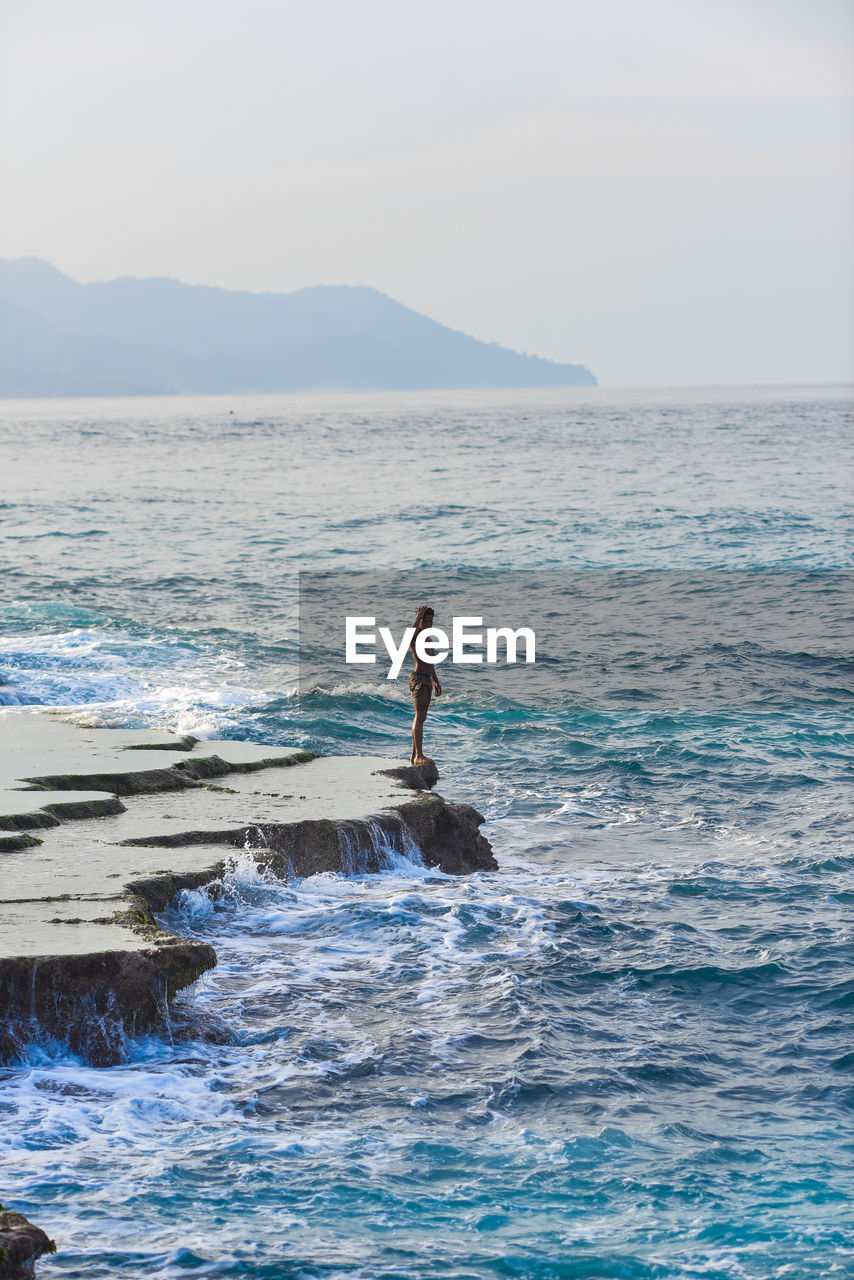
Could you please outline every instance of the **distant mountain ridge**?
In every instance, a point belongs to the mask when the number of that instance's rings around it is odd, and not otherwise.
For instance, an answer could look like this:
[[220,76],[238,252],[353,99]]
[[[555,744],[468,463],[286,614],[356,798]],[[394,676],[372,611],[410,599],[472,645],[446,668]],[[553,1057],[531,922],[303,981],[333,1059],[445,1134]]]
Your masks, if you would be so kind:
[[0,397],[276,391],[595,386],[596,379],[584,366],[557,363],[477,340],[421,315],[370,287],[314,286],[291,293],[255,293],[187,284],[171,279],[125,277],[82,285],[38,257],[0,261]]

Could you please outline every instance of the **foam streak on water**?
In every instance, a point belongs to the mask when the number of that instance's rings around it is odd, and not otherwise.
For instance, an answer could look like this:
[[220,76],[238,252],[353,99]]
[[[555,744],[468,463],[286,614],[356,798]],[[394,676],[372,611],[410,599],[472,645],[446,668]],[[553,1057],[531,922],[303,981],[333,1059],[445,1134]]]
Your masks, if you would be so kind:
[[[40,1269],[52,1277],[256,1277],[313,1280],[565,1280],[815,1280],[852,1274],[851,1174],[854,846],[851,812],[851,655],[838,645],[715,647],[713,598],[708,643],[684,655],[683,671],[711,670],[719,696],[673,699],[648,669],[620,693],[591,656],[572,696],[530,703],[449,692],[428,720],[447,795],[481,807],[502,870],[461,880],[432,871],[388,828],[349,846],[349,874],[274,881],[243,850],[218,885],[183,894],[162,918],[166,927],[213,943],[221,962],[172,1005],[170,1031],[133,1041],[126,1064],[101,1071],[44,1046],[0,1076],[2,1198],[49,1230],[63,1250]],[[3,702],[72,706],[96,723],[152,724],[344,751],[406,752],[410,701],[357,681],[296,698],[296,569],[413,566],[459,568],[758,568],[809,573],[850,568],[844,467],[851,412],[840,392],[562,393],[99,402],[10,406],[1,429],[16,446],[0,526],[6,536],[0,658]],[[612,635],[613,652],[630,653],[637,637]]]

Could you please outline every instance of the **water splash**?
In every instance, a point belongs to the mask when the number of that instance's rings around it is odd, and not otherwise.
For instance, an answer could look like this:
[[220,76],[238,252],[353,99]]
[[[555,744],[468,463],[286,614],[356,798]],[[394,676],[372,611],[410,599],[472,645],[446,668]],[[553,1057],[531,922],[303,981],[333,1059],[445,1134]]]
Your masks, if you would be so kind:
[[382,817],[370,817],[361,822],[341,824],[338,830],[338,839],[341,852],[343,873],[348,876],[356,876],[409,867],[424,867],[421,853],[404,822],[397,815],[389,814]]

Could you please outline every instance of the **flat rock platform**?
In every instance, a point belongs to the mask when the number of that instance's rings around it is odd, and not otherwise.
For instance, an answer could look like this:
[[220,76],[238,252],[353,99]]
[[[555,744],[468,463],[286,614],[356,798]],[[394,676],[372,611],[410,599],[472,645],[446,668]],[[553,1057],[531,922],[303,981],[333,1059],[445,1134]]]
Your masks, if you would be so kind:
[[88,729],[57,713],[15,708],[0,713],[0,1060],[12,1060],[33,1040],[53,1039],[101,1064],[120,1061],[127,1036],[163,1021],[170,997],[217,963],[212,947],[165,932],[154,919],[180,891],[219,880],[230,850],[247,848],[258,863],[284,879],[324,872],[356,873],[380,870],[396,852],[457,875],[496,867],[489,844],[479,832],[483,817],[469,805],[451,804],[429,790],[439,780],[435,765],[414,766],[378,756],[324,757],[300,749],[235,741],[198,741],[162,730]]

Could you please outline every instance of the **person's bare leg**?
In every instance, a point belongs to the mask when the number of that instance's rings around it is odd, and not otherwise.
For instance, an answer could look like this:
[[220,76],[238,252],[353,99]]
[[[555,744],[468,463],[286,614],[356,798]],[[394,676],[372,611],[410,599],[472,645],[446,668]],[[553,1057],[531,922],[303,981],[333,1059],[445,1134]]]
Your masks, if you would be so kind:
[[413,745],[410,759],[413,764],[425,763],[426,758],[423,751],[423,728],[432,695],[432,689],[422,689],[414,696],[415,706],[415,714],[412,726],[412,737]]

